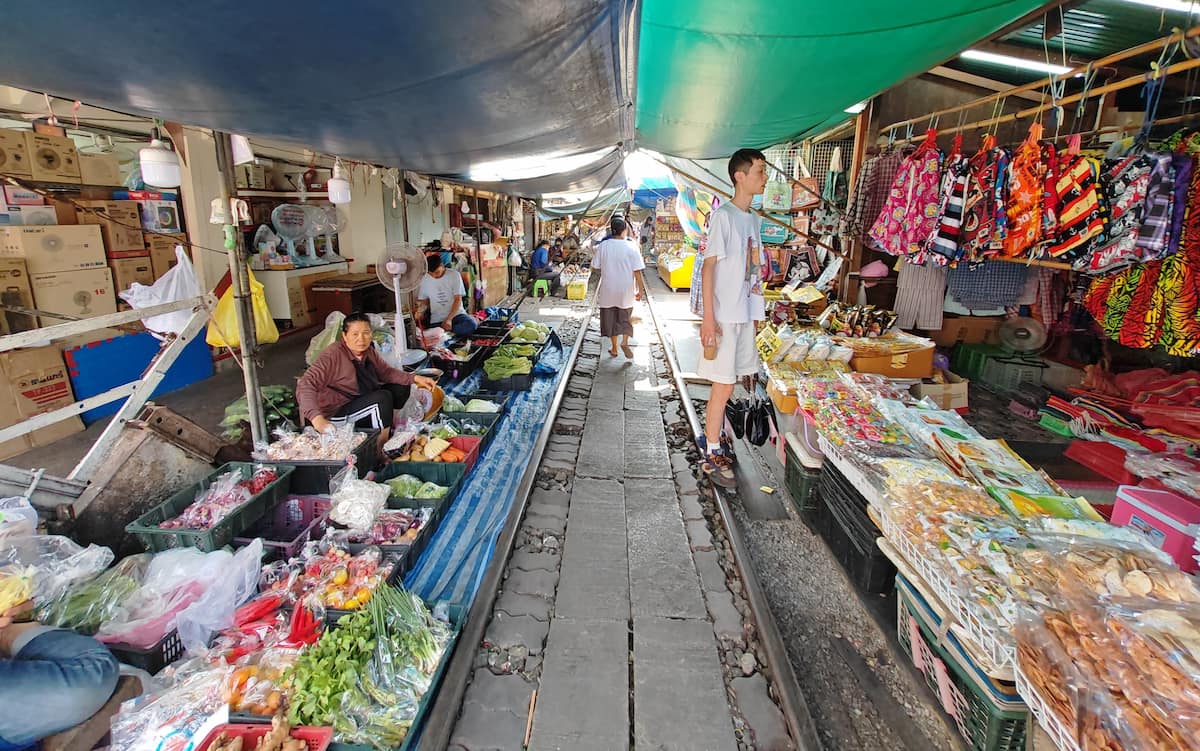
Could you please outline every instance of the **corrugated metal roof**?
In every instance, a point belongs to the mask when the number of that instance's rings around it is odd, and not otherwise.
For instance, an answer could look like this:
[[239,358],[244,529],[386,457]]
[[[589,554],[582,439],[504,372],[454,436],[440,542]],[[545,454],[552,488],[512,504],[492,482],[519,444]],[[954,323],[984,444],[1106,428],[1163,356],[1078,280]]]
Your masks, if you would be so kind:
[[[1063,11],[1063,32],[1047,42],[1052,60],[1061,59],[1062,42],[1065,38],[1068,53],[1086,59],[1095,59],[1166,35],[1175,27],[1186,28],[1200,21],[1200,12],[1192,14],[1178,11],[1166,11],[1121,0],[1091,0],[1082,5]],[[1005,37],[1003,41],[1041,50],[1044,24],[1040,22]]]

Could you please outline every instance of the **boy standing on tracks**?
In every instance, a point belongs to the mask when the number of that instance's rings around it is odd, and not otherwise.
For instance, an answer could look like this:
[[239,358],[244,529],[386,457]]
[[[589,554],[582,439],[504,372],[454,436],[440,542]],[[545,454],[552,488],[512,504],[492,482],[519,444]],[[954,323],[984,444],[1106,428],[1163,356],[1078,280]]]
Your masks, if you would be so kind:
[[764,320],[763,275],[765,261],[760,234],[760,218],[750,210],[752,198],[764,191],[767,179],[765,157],[759,150],[739,149],[728,161],[728,174],[734,186],[734,196],[710,215],[707,245],[703,255],[700,338],[704,350],[696,374],[712,383],[705,419],[705,434],[701,442],[703,471],[714,483],[727,488],[737,487],[732,458],[732,442],[722,432],[726,405],[739,378],[757,374],[759,365],[755,341],[755,322]]
[[610,237],[599,244],[592,261],[592,268],[601,270],[601,279],[597,294],[597,303],[600,309],[601,337],[611,338],[610,356],[617,357],[618,338],[622,337],[620,346],[626,358],[633,359],[634,353],[628,341],[633,333],[631,316],[634,302],[645,298],[645,286],[643,276],[645,265],[640,252],[634,242],[627,238],[628,225],[624,217],[614,216],[610,223]]

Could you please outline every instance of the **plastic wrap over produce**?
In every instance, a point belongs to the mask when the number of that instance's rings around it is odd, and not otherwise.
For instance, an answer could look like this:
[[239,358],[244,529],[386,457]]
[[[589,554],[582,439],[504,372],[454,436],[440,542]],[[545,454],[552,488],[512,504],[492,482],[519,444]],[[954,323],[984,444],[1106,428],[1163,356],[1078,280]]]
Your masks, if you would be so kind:
[[[28,589],[27,594],[38,606],[55,601],[73,584],[91,579],[110,566],[115,556],[109,548],[93,545],[83,547],[66,537],[51,535],[34,535],[8,540],[0,553],[0,599],[4,599],[3,590],[8,580],[22,578],[27,579]],[[8,608],[0,606],[0,613]]]
[[330,482],[332,490],[330,520],[356,531],[364,531],[370,528],[379,513],[385,506],[390,493],[388,486],[367,480],[358,479],[353,464],[341,470]]
[[341,461],[351,454],[366,437],[366,433],[356,432],[352,424],[332,425],[327,432],[321,433],[310,426],[299,432],[282,429],[275,430],[275,440],[267,446],[255,446],[254,457],[260,461]]

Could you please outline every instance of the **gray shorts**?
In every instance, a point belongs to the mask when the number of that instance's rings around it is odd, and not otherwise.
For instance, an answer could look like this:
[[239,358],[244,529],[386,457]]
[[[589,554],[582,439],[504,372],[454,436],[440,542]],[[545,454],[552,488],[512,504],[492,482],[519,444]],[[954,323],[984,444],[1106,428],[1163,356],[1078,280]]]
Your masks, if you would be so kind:
[[600,332],[602,337],[621,336],[633,336],[633,329],[631,321],[632,308],[609,307],[600,309]]

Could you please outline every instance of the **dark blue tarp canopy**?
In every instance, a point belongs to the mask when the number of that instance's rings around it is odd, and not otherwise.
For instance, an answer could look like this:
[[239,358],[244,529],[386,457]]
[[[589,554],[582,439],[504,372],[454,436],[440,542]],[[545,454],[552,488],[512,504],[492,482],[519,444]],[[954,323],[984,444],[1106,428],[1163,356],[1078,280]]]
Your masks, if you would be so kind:
[[[405,0],[295,0],[286,4],[220,0],[176,6],[128,2],[46,2],[42,0],[7,0],[0,29],[0,69],[4,83],[123,111],[293,143],[345,158],[465,178],[474,164],[549,153],[576,154],[614,146],[632,137],[632,49],[637,49],[631,3],[614,0]],[[565,186],[543,181],[543,190],[597,189],[607,175],[567,178]]]

